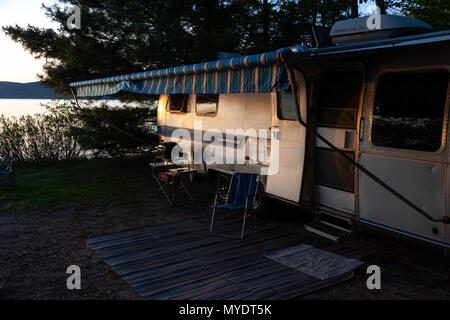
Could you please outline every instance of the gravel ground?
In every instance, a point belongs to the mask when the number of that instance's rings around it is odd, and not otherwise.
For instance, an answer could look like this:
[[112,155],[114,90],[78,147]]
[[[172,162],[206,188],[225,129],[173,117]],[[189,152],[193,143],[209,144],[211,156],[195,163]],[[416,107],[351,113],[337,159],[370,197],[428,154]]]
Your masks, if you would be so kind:
[[[6,300],[19,299],[142,299],[134,289],[112,271],[86,244],[86,239],[102,235],[147,226],[178,221],[209,213],[214,185],[210,180],[201,179],[192,185],[196,205],[181,207],[182,201],[169,208],[159,192],[153,185],[147,190],[128,203],[120,203],[113,198],[85,208],[67,205],[43,212],[9,212],[0,214],[0,299]],[[395,277],[382,274],[382,289],[373,291],[366,288],[366,275],[359,271],[352,280],[305,296],[300,299],[450,299],[450,286],[449,282],[434,288],[423,289]],[[429,248],[377,234],[358,232],[343,241],[343,245],[360,248],[370,253],[385,257],[395,257],[450,276],[450,256],[444,256],[443,250],[430,250]],[[281,205],[276,205],[272,218],[300,232],[304,223],[311,220],[311,216],[301,214],[298,210]],[[80,266],[82,273],[82,290],[67,290],[66,285],[66,267],[74,264]]]

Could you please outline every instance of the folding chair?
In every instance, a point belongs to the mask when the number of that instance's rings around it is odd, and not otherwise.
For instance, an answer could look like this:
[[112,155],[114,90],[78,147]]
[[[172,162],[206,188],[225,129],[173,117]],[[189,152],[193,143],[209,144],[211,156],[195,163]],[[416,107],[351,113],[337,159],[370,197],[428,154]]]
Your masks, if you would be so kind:
[[8,156],[6,161],[0,162],[0,176],[6,177],[7,178],[7,182],[5,182],[11,186],[15,186],[15,171],[13,166],[14,162],[14,154],[12,150],[8,150]]
[[[223,236],[236,239],[242,239],[244,236],[245,226],[248,213],[248,209],[254,207],[256,201],[256,197],[259,181],[259,174],[241,173],[233,173],[228,191],[226,194],[226,199],[225,203],[219,204],[217,200],[219,194],[224,194],[224,192],[216,192],[211,221],[210,232],[220,236]],[[235,237],[231,235],[215,233],[213,229],[216,209],[221,209],[233,211],[237,211],[244,210],[243,219],[240,237]],[[255,219],[253,215],[251,216]]]

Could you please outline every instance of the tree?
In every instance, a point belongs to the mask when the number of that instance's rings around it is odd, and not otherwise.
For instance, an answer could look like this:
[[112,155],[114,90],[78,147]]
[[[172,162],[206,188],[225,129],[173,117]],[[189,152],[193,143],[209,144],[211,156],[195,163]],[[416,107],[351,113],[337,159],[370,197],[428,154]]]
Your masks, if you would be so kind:
[[272,37],[273,47],[277,48],[290,46],[301,43],[308,43],[311,36],[311,27],[316,26],[331,27],[336,21],[350,17],[350,6],[351,2],[339,0],[323,0],[319,1],[311,0],[288,0],[281,3],[277,8],[273,15],[276,22]]
[[[446,0],[409,0],[405,1],[399,0],[376,0],[376,5],[379,7],[382,14],[388,13],[393,14],[398,14],[413,17],[427,22],[437,30],[444,30],[450,28],[450,1]],[[362,1],[367,2],[367,0],[359,0]]]
[[[387,14],[388,8],[391,8],[397,6],[398,3],[402,1],[398,0],[375,0],[375,4],[380,8],[380,13],[383,14]],[[368,0],[352,0],[355,2],[364,3],[362,2],[367,3]]]
[[376,4],[380,9],[380,13],[382,14],[386,14],[386,1],[384,0],[376,0]]
[[[40,76],[43,83],[61,93],[67,94],[69,82],[194,63],[216,59],[218,51],[248,54],[268,51],[305,42],[311,34],[311,25],[330,26],[337,20],[358,15],[358,3],[366,0],[145,0],[110,0],[106,1],[90,0],[56,0],[56,4],[44,8],[48,16],[59,25],[58,30],[29,27],[9,26],[3,28],[7,35],[21,44],[34,55],[45,59],[44,73]],[[423,19],[439,29],[448,29],[449,1],[401,0],[376,0],[382,11],[397,9],[404,14]],[[81,30],[69,29],[66,24],[67,19],[72,13],[69,9],[73,4],[81,7]]]
[[83,111],[73,108],[70,110],[74,115],[77,121],[73,122],[71,128],[71,136],[76,137],[79,144],[85,150],[90,150],[95,156],[106,157],[115,157],[127,154],[142,153],[148,151],[150,147],[158,143],[158,137],[152,128],[155,124],[155,109],[150,107],[124,107],[120,108],[104,105],[94,108],[89,108]]
[[445,30],[450,28],[450,1],[446,0],[436,0],[432,1],[426,0],[410,0],[408,1],[399,2],[397,5],[403,14],[422,20],[428,23],[432,26],[437,30]]
[[[60,26],[57,30],[39,28],[32,26],[22,28],[16,25],[3,28],[7,35],[21,44],[35,56],[45,58],[44,73],[40,77],[43,83],[63,93],[68,93],[68,82],[134,72],[215,59],[218,51],[235,51],[241,44],[241,30],[239,21],[243,21],[248,13],[250,1],[240,0],[229,1],[211,0],[191,0],[187,1],[173,0],[129,0],[125,2],[121,0],[98,1],[94,0],[61,0],[52,6],[44,8],[48,16]],[[81,29],[68,29],[66,22],[71,13],[69,9],[73,5],[81,6]]]
[[[48,16],[59,25],[57,30],[40,28],[33,26],[24,27],[10,26],[2,28],[12,39],[20,43],[35,56],[46,60],[44,71],[40,78],[43,83],[61,93],[69,94],[69,82],[193,63],[215,59],[218,51],[238,52],[245,54],[268,51],[287,45],[295,45],[318,18],[323,25],[342,15],[339,11],[346,6],[335,6],[346,1],[326,0],[321,1],[305,0],[296,1],[266,0],[129,0],[125,2],[121,0],[100,1],[96,0],[59,0],[54,5],[43,8]],[[81,8],[81,30],[69,29],[65,23],[72,12],[68,9],[75,4]]]
[[358,2],[361,2],[361,0],[352,0],[350,4],[351,10],[351,17],[354,18],[359,16],[359,9]]

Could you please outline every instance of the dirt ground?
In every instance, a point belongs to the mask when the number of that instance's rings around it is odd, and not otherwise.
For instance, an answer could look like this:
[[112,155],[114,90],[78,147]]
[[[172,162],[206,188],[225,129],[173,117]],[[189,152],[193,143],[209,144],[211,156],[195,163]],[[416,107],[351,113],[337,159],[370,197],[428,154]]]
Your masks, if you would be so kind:
[[[86,244],[87,239],[101,235],[147,226],[178,221],[210,213],[214,187],[213,182],[207,179],[201,179],[192,185],[192,192],[197,202],[192,206],[183,206],[183,201],[177,202],[172,208],[168,208],[167,204],[152,182],[149,188],[138,195],[132,203],[121,203],[113,198],[83,209],[68,205],[64,207],[56,207],[48,212],[12,212],[0,214],[0,299],[6,300],[15,299],[143,299],[137,293],[96,255]],[[450,299],[450,286],[449,282],[434,288],[422,289],[398,278],[382,274],[382,290],[368,290],[366,286],[366,274],[359,272],[353,279],[335,286],[301,297],[301,299]],[[426,267],[437,272],[450,275],[450,255],[445,256],[442,252],[377,234],[359,232],[344,240],[343,245],[362,248],[370,253],[386,257],[394,257]],[[304,223],[310,221],[313,217],[301,213],[296,209],[278,204],[273,211],[272,218],[302,233]],[[66,285],[66,267],[74,264],[80,266],[82,273],[82,290],[67,290]]]

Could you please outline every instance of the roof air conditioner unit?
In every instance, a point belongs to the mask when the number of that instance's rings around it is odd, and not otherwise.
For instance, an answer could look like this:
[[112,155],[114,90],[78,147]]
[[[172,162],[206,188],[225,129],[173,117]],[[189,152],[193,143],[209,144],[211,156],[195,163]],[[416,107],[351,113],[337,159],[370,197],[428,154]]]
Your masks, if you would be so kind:
[[403,16],[379,15],[375,15],[368,17],[370,16],[343,20],[336,22],[331,29],[330,35],[334,44],[338,44],[371,40],[384,39],[433,31],[433,29],[430,25],[420,20]]

